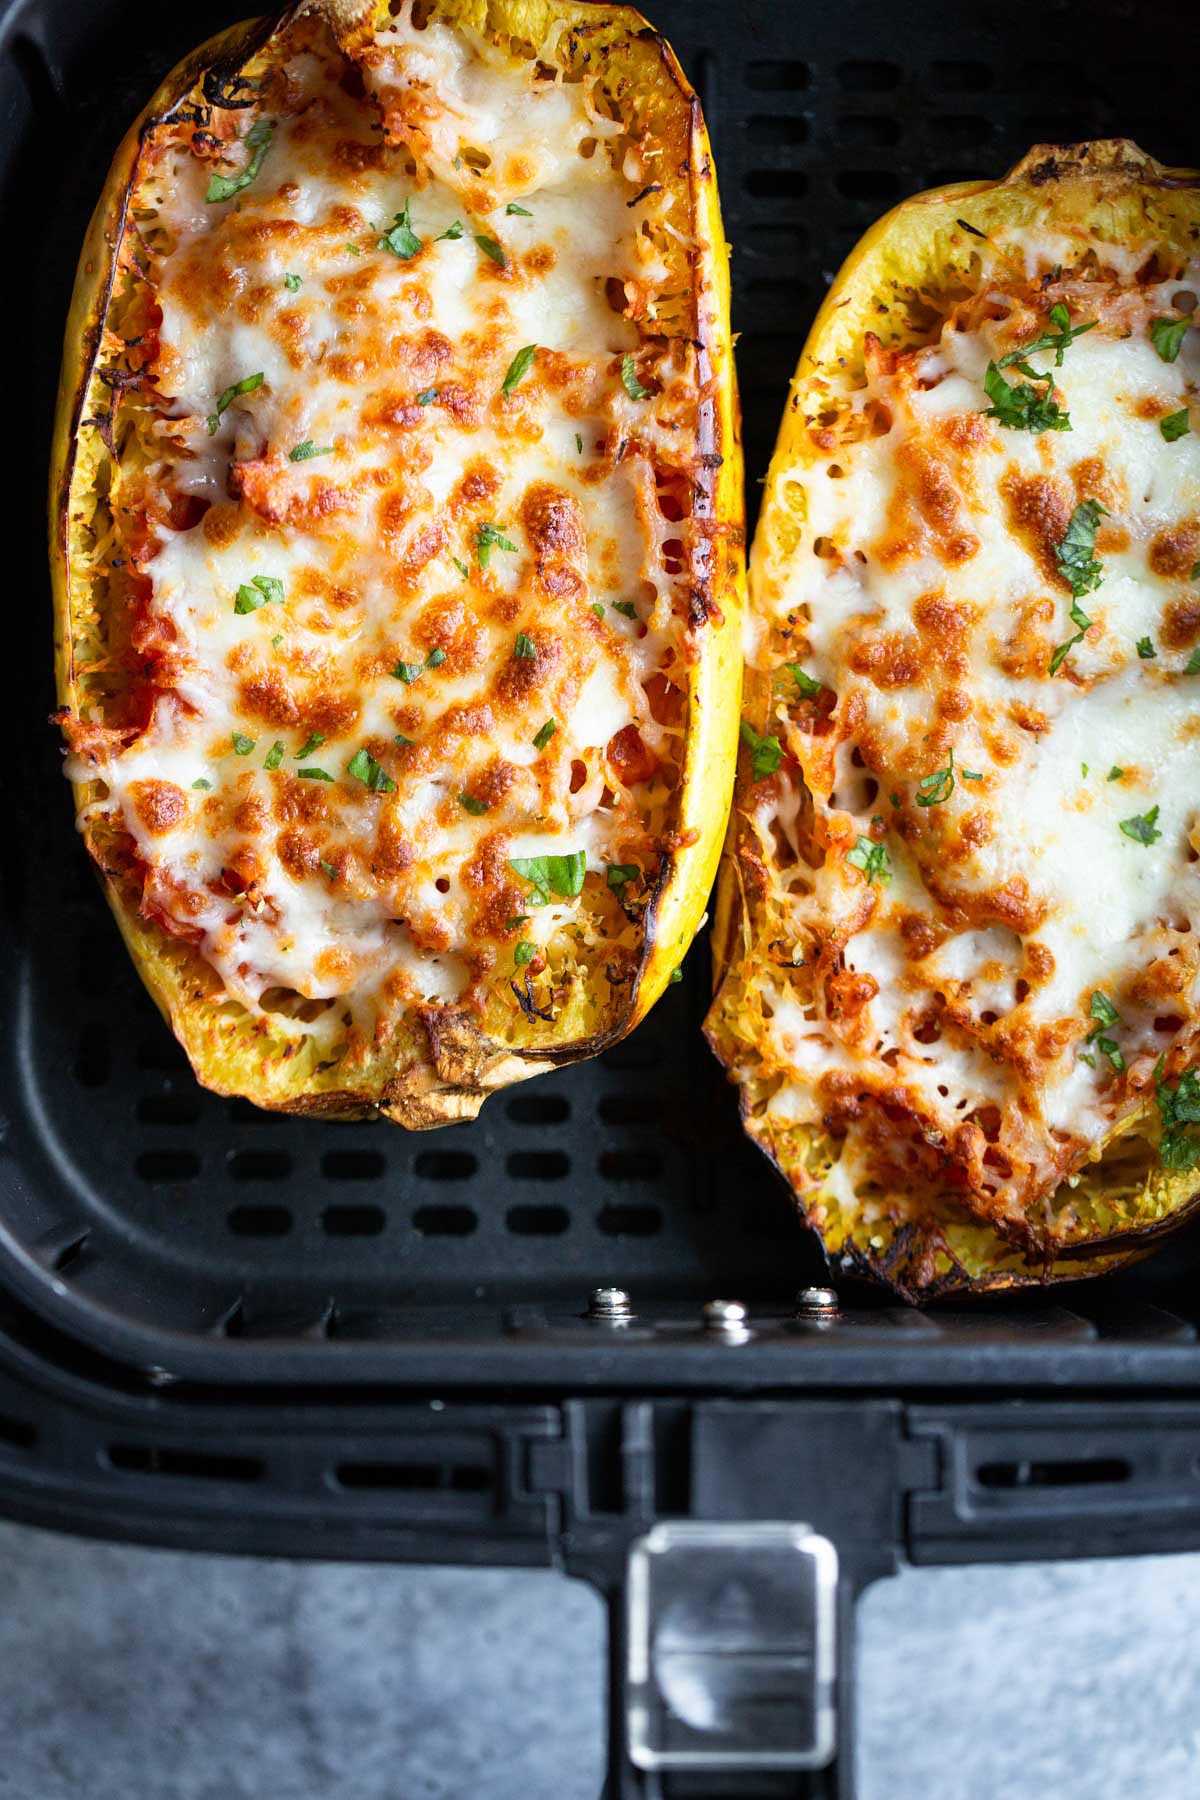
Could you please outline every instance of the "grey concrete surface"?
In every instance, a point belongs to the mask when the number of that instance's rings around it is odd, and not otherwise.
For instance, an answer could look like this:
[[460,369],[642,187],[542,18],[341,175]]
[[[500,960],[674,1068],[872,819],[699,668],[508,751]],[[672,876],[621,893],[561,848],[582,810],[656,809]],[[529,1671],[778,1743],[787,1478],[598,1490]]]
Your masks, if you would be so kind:
[[[592,1592],[550,1573],[376,1568],[201,1557],[88,1543],[0,1523],[0,1795],[5,1800],[594,1800],[602,1771],[603,1617]],[[1200,1793],[1200,1556],[1070,1565],[910,1572],[869,1592],[860,1611],[860,1800],[1195,1800]]]

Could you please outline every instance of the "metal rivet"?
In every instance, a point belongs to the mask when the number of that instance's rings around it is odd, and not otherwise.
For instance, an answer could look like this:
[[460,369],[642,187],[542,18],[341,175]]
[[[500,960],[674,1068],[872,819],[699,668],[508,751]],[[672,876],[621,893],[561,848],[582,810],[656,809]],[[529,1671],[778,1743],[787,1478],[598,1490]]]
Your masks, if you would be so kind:
[[589,1298],[587,1316],[593,1319],[615,1321],[628,1320],[634,1316],[631,1299],[627,1291],[616,1287],[603,1287],[593,1290]]
[[809,1318],[828,1317],[838,1312],[839,1308],[838,1298],[835,1290],[827,1287],[808,1287],[799,1291],[796,1301],[797,1316]]
[[705,1330],[710,1333],[726,1335],[745,1335],[747,1331],[747,1309],[743,1303],[736,1301],[712,1300],[703,1306],[702,1317]]

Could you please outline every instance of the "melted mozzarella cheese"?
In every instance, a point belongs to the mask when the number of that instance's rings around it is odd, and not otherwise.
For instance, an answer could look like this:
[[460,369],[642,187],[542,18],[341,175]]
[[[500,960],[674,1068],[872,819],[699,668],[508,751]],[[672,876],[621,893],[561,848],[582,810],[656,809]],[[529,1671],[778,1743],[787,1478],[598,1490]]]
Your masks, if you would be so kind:
[[[106,784],[98,810],[129,834],[145,873],[148,909],[197,944],[233,996],[255,1011],[280,987],[311,1000],[375,1005],[383,982],[394,997],[449,1002],[488,971],[518,914],[539,950],[579,913],[579,900],[540,896],[510,867],[516,858],[585,855],[589,872],[654,852],[651,825],[669,790],[642,766],[630,785],[608,751],[620,733],[667,755],[646,691],[682,648],[664,539],[675,533],[656,508],[652,407],[631,397],[622,362],[642,341],[610,294],[661,280],[666,268],[629,202],[641,172],[631,152],[617,169],[605,144],[623,128],[593,111],[590,83],[542,79],[469,32],[415,24],[407,5],[362,57],[368,104],[352,97],[340,53],[307,26],[263,98],[271,136],[258,174],[230,204],[205,199],[214,164],[184,134],[155,144],[139,199],[143,229],[156,246],[155,297],[160,314],[147,480],[160,494],[187,498],[204,515],[176,530],[162,523],[141,568],[150,586],[145,629],[160,695],[133,742],[72,767]],[[244,167],[247,148],[233,144],[221,169]]]
[[[1014,1152],[1033,1191],[1054,1174],[1065,1145],[1084,1155],[1130,1107],[1159,1054],[1193,1030],[1200,1008],[1194,937],[1200,929],[1200,675],[1189,673],[1200,643],[1200,434],[1164,435],[1162,420],[1181,411],[1199,428],[1200,330],[1189,329],[1173,362],[1157,353],[1149,322],[1180,317],[1200,269],[1155,289],[1078,283],[1071,293],[1071,324],[1097,323],[1066,346],[1061,365],[1039,352],[1070,430],[1017,430],[988,417],[987,368],[1047,327],[1044,315],[1014,338],[1003,291],[991,296],[993,316],[952,321],[933,345],[881,362],[864,387],[844,396],[843,429],[825,457],[776,466],[756,552],[747,660],[773,677],[773,724],[798,760],[811,796],[819,867],[788,856],[777,874],[793,963],[811,960],[835,934],[859,990],[845,1009],[804,976],[805,1008],[771,995],[767,1053],[780,1078],[768,1110],[782,1120],[821,1118],[832,1078],[849,1067],[880,1096],[906,1094],[927,1141],[949,1145],[965,1120],[982,1120],[1001,1149],[990,1181],[1002,1204],[1018,1205]],[[1097,501],[1093,579],[1073,593],[1060,552],[1078,507]],[[835,695],[833,750],[798,702],[783,664],[796,663]],[[754,812],[763,843],[780,831],[795,847],[796,798],[774,783]],[[863,836],[885,846],[887,886],[845,860]],[[852,1126],[843,1161],[861,1174],[874,1152]],[[1117,1026],[1096,1025],[1099,992],[1120,1016]],[[1083,630],[1052,676],[1054,650]]]

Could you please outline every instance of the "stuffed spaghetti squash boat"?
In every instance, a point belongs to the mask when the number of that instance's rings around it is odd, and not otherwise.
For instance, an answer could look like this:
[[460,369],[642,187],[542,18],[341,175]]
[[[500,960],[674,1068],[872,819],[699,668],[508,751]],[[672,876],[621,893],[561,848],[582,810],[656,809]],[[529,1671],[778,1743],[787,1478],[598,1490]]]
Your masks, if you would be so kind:
[[671,979],[696,929],[718,857],[735,760],[740,652],[741,481],[728,322],[727,269],[712,168],[698,106],[667,46],[629,8],[555,0],[311,0],[213,39],[168,78],[118,153],[84,250],[68,330],[51,487],[60,712],[80,825],[135,963],[206,1085],[282,1110],[346,1113],[370,1107],[415,1128],[473,1115],[488,1090],[593,1053],[630,1029]]
[[1035,150],[1006,179],[925,193],[890,213],[857,247],[831,289],[801,358],[770,473],[751,564],[742,765],[717,912],[718,985],[707,1032],[741,1090],[746,1128],[779,1166],[831,1253],[913,1295],[1098,1272],[1140,1252],[1193,1205],[1200,1150],[1200,414],[1200,187],[1194,174],[1165,171],[1127,142]]

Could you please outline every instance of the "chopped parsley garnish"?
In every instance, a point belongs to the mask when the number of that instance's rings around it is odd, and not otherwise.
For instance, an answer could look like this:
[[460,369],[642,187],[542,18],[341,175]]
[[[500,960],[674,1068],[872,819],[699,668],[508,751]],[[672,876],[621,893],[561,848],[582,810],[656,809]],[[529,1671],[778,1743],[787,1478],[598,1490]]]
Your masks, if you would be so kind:
[[276,740],[272,745],[265,758],[263,766],[265,770],[272,771],[278,769],[282,762],[284,755],[284,746],[282,740]]
[[893,878],[886,846],[865,835],[860,835],[854,847],[847,853],[846,861],[864,874],[869,885],[877,881],[882,886],[888,885]]
[[1163,438],[1168,443],[1176,441],[1190,432],[1190,413],[1187,407],[1160,419],[1160,431]]
[[236,594],[234,610],[239,616],[251,613],[268,603],[284,604],[284,583],[276,578],[265,576],[254,576],[250,583],[239,586]]
[[531,915],[515,915],[508,918],[505,922],[504,930],[517,930],[523,928],[529,921]]
[[432,387],[421,391],[416,396],[417,404],[424,407],[434,403],[439,399],[437,387]]
[[445,231],[439,234],[435,241],[459,241],[463,235],[463,228],[461,220],[455,220]]
[[[1122,1023],[1120,1016],[1106,995],[1099,989],[1091,994],[1090,1015],[1096,1022],[1085,1041],[1089,1044],[1094,1042],[1097,1048],[1110,1062],[1115,1072],[1122,1073],[1126,1066],[1123,1054],[1115,1040],[1103,1033]],[[1094,1057],[1084,1054],[1084,1060],[1095,1068]]]
[[510,364],[504,378],[501,389],[503,396],[508,397],[527,374],[533,363],[539,346],[531,344],[520,349]]
[[363,748],[359,748],[346,766],[346,772],[353,778],[360,781],[374,792],[394,792],[397,784],[383,769],[376,759]]
[[592,605],[593,612],[598,619],[603,619],[606,610],[604,604],[597,602]]
[[458,798],[461,805],[469,814],[476,816],[482,816],[491,809],[488,803],[466,792],[460,792]]
[[1144,815],[1137,815],[1119,822],[1120,831],[1133,840],[1145,846],[1153,845],[1162,835],[1155,825],[1161,808],[1156,805]]
[[507,267],[507,256],[501,245],[493,238],[485,234],[475,234],[475,241],[479,249],[501,268]]
[[1165,1168],[1186,1172],[1194,1168],[1200,1158],[1200,1141],[1193,1136],[1189,1128],[1200,1123],[1200,1077],[1194,1069],[1185,1070],[1173,1087],[1163,1081],[1164,1058],[1160,1057],[1155,1073],[1156,1099],[1162,1122],[1162,1134],[1160,1142],[1160,1161]]
[[1147,636],[1138,640],[1136,646],[1138,657],[1144,660],[1155,658],[1157,654],[1155,647],[1151,639]]
[[750,751],[753,777],[757,781],[774,774],[780,766],[783,754],[782,747],[776,735],[760,736],[748,722],[743,720],[740,725],[741,739]]
[[228,201],[249,185],[257,176],[274,131],[274,120],[258,119],[250,129],[244,141],[250,155],[241,173],[233,177],[213,173],[205,197],[206,203],[210,204]]
[[575,898],[581,893],[586,869],[586,853],[582,850],[564,855],[551,854],[528,858],[510,859],[508,866],[518,875],[529,882],[534,889],[533,898],[535,905],[542,906],[549,904],[552,893],[564,899]]
[[608,887],[616,893],[618,900],[623,900],[625,887],[640,876],[641,871],[638,865],[625,865],[613,864],[608,867],[606,877]]
[[625,390],[631,399],[640,400],[650,397],[649,390],[642,386],[637,375],[634,353],[627,352],[621,358],[621,379]]
[[286,273],[283,278],[283,284],[288,291],[293,293],[298,292],[302,284],[302,277],[294,273]]
[[583,439],[581,434],[577,433],[575,435],[575,442],[577,453],[582,454],[583,450]]
[[458,558],[452,558],[453,565],[460,575],[464,580],[469,579],[470,572],[469,567]]
[[313,766],[301,767],[297,772],[297,778],[332,782],[334,777],[319,767]]
[[490,564],[491,552],[494,547],[510,553],[516,553],[518,547],[506,537],[496,525],[484,522],[477,527],[475,538],[476,557],[480,568],[487,569]]
[[[1037,370],[1028,361],[1032,355],[1047,348],[1055,351],[1055,367],[1062,367],[1066,349],[1077,337],[1094,328],[1096,320],[1072,328],[1066,304],[1058,303],[1050,309],[1049,320],[1056,329],[988,364],[984,381],[985,392],[992,403],[984,414],[1007,428],[1028,430],[1036,434],[1049,430],[1071,430],[1069,417],[1053,398],[1053,377],[1048,373]],[[1001,371],[1012,366],[1027,380],[1011,385]]]
[[631,620],[636,620],[638,616],[635,604],[629,601],[617,601],[612,603],[614,610]]
[[511,201],[506,205],[506,215],[510,216],[533,217],[532,213],[515,202]]
[[[949,751],[947,765],[922,778],[917,785],[917,806],[926,808],[944,802],[953,793],[956,782],[953,747]],[[957,773],[965,780],[983,780],[982,773],[960,769]]]
[[271,646],[273,649],[277,649],[284,639],[281,633],[273,636],[271,640]]
[[334,881],[338,879],[338,870],[333,864],[324,859],[320,859],[319,865],[322,870],[330,881]]
[[351,242],[347,242],[344,247],[350,253],[355,256],[361,256],[362,252],[361,247]]
[[1103,567],[1095,555],[1095,539],[1097,526],[1101,517],[1108,516],[1106,508],[1094,499],[1087,499],[1074,508],[1065,536],[1055,550],[1058,571],[1066,581],[1076,599],[1099,586],[1103,578]]
[[555,719],[551,717],[547,719],[539,729],[532,740],[535,748],[540,752],[545,750],[549,743],[556,733],[557,727]]
[[513,653],[516,658],[526,660],[535,660],[537,654],[536,647],[531,637],[520,631],[516,636]]
[[439,648],[434,648],[422,663],[398,662],[390,672],[392,676],[407,685],[412,684],[424,673],[440,666],[446,660],[446,653]]
[[1192,565],[1189,578],[1194,581],[1200,580],[1200,560]]
[[413,747],[416,741],[402,733],[398,733],[394,735],[393,742],[398,746],[402,748]]
[[1108,781],[1120,780],[1124,777],[1125,770],[1115,764],[1110,770],[1107,777]]
[[288,452],[289,460],[294,463],[308,460],[332,453],[335,447],[333,445],[317,446],[312,439],[306,439],[296,445]]
[[536,947],[530,940],[521,939],[514,945],[513,952],[514,963],[518,966],[526,965],[532,961],[537,952]]
[[377,248],[389,251],[402,260],[409,260],[423,248],[423,240],[412,230],[410,213],[411,199],[406,199],[403,210],[395,215],[392,225],[377,241]]
[[326,742],[324,735],[316,731],[313,731],[299,752],[296,753],[296,760],[302,760]]
[[243,734],[233,732],[231,741],[234,752],[240,756],[247,756],[253,752],[256,744],[256,740]]
[[207,419],[207,428],[210,435],[214,435],[218,429],[221,417],[234,399],[240,396],[254,391],[263,385],[265,378],[264,372],[258,372],[241,379],[224,390],[217,400],[214,411]]
[[1153,345],[1160,358],[1167,363],[1175,362],[1180,352],[1184,337],[1191,322],[1188,316],[1177,319],[1157,317],[1150,321],[1150,334]]
[[200,778],[192,783],[192,789],[203,791],[211,790],[213,783],[205,778]]
[[1183,671],[1185,675],[1191,675],[1200,674],[1200,646],[1197,646],[1192,652],[1188,662]]
[[802,698],[809,699],[814,699],[821,693],[823,684],[811,676],[797,663],[789,663],[785,665],[796,684]]
[[683,981],[683,970],[681,965],[677,965],[672,971],[668,979],[668,985],[674,985]]

